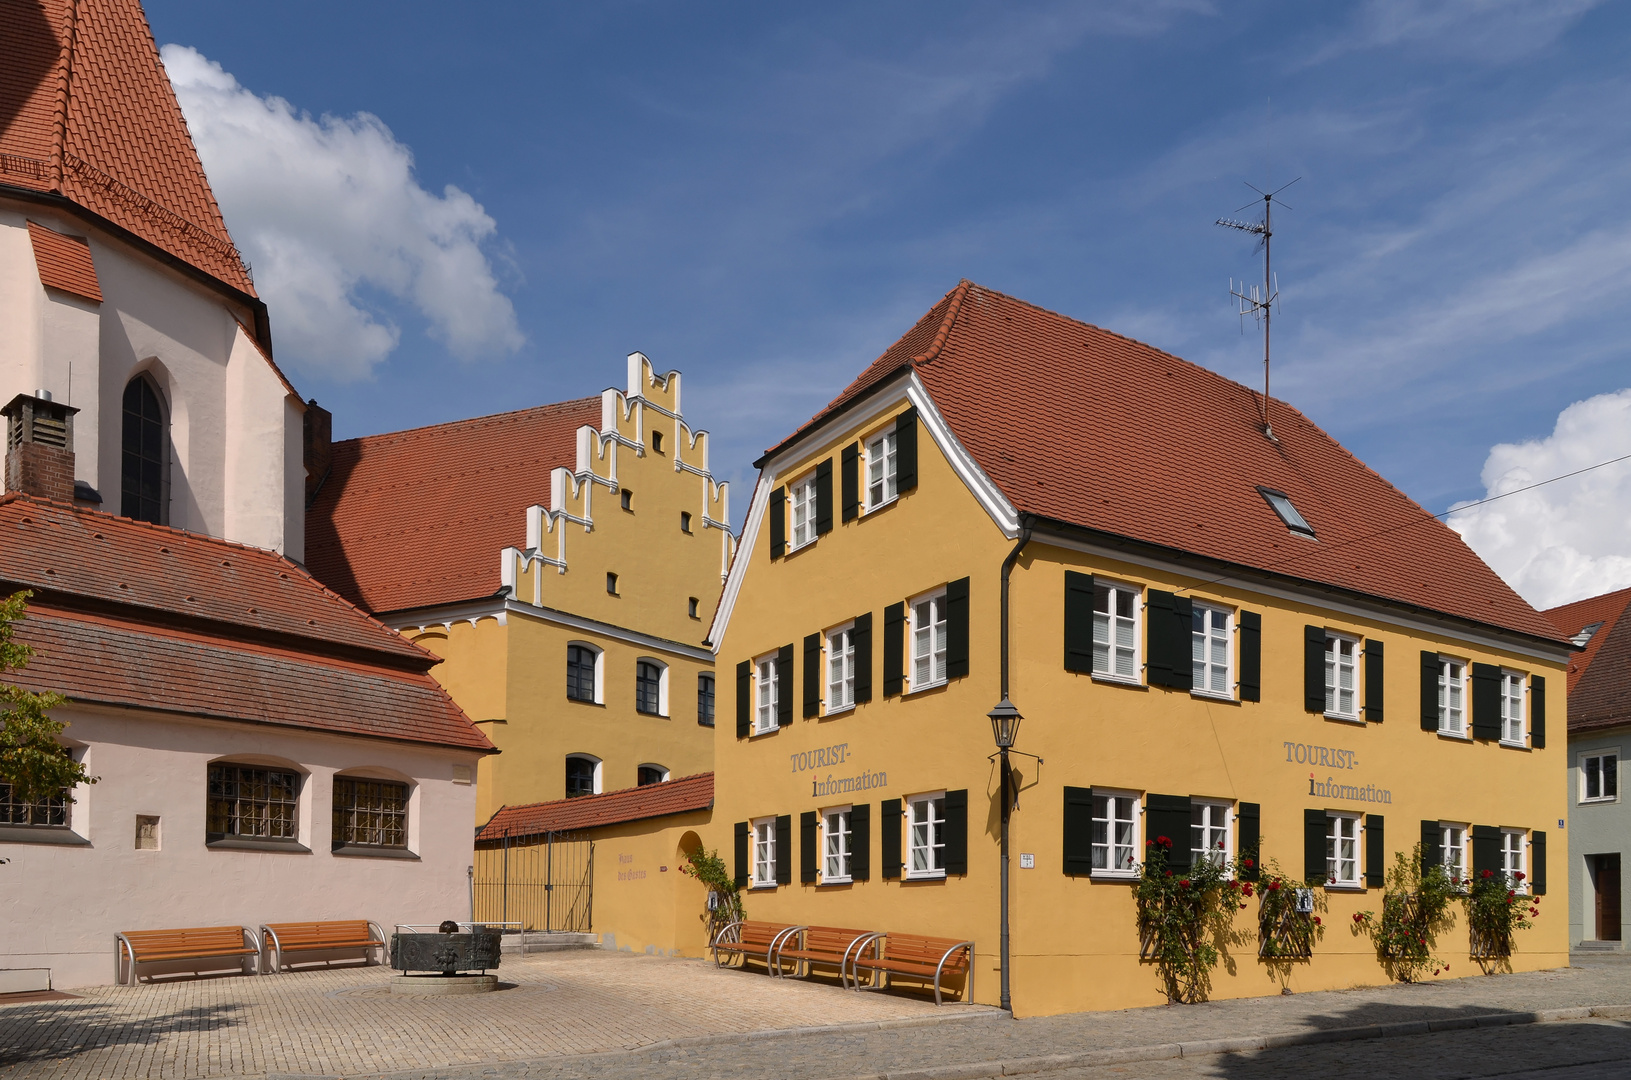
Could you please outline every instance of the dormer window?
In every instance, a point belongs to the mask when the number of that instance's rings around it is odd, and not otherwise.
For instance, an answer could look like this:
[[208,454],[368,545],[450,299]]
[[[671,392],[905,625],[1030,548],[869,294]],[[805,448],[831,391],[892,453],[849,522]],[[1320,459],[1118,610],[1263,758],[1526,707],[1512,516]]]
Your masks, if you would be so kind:
[[1315,539],[1314,530],[1295,507],[1288,496],[1282,492],[1259,486],[1257,490],[1290,531]]

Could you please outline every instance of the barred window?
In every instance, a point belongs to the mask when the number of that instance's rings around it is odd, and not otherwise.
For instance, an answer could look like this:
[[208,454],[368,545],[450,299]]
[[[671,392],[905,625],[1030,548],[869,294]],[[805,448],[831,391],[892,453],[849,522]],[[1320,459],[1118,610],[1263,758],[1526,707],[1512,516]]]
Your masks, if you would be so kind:
[[251,766],[220,764],[208,766],[207,839],[218,839],[231,836],[272,839],[296,839],[298,830],[297,803],[300,779],[294,772]]
[[360,778],[336,777],[334,781],[332,819],[332,836],[335,844],[404,848],[407,844],[407,817],[408,785],[398,782]]
[[0,824],[30,826],[67,826],[69,800],[65,792],[58,796],[50,796],[32,801],[19,800],[11,784],[0,783]]

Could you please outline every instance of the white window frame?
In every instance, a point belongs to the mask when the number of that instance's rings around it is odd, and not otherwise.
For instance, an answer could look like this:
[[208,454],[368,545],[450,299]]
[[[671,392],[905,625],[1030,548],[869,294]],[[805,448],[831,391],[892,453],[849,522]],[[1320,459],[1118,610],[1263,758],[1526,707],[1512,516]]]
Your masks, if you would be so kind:
[[[1457,887],[1464,890],[1469,882],[1470,866],[1470,848],[1471,826],[1465,823],[1440,821],[1439,825],[1440,835],[1440,861]],[[1452,843],[1458,837],[1458,842]]]
[[[906,810],[907,842],[905,878],[918,880],[945,878],[944,861],[945,791],[908,796]],[[924,862],[933,863],[936,851],[940,854],[941,865],[937,868],[932,866],[920,869],[914,867],[919,851],[929,852]],[[928,814],[924,822],[918,822],[918,806],[929,806]],[[920,836],[918,827],[921,823],[928,825],[921,836],[928,843],[919,843]],[[940,817],[934,818],[934,804],[938,800]]]
[[[1191,804],[1191,819],[1190,832],[1186,838],[1190,848],[1192,865],[1196,865],[1204,858],[1211,859],[1226,867],[1234,856],[1234,809],[1232,803],[1224,800],[1202,799],[1192,799]],[[1204,827],[1203,840],[1205,848],[1196,848],[1195,843],[1195,830],[1199,827]],[[1204,819],[1202,826],[1196,825],[1193,819],[1196,810],[1201,811]],[[1214,843],[1214,839],[1221,839],[1223,846],[1221,852]]]
[[824,657],[825,715],[831,717],[854,709],[855,647],[853,638],[854,624],[852,622],[825,632],[824,638]]
[[[1471,740],[1469,717],[1470,696],[1468,683],[1470,665],[1464,660],[1441,655],[1438,659],[1439,668],[1438,681],[1438,735]],[[1458,690],[1460,721],[1459,729],[1450,726],[1451,709],[1450,702],[1453,690]],[[1456,685],[1452,685],[1451,666],[1459,668],[1459,676],[1453,680]]]
[[[943,685],[948,681],[946,673],[947,651],[946,589],[942,587],[908,601],[907,608],[907,638],[909,646],[906,694],[912,693]],[[930,624],[927,628],[920,625],[920,604],[930,607]],[[918,677],[919,664],[926,656],[929,666],[929,677],[923,680]],[[927,655],[919,650],[925,640],[928,644]],[[926,630],[929,637],[920,640],[920,634]]]
[[[753,855],[750,878],[750,887],[756,889],[777,887],[776,875],[776,816],[769,816],[751,820]],[[767,873],[768,877],[761,877],[761,869]]]
[[[1328,811],[1326,838],[1327,850],[1326,889],[1363,889],[1363,824],[1360,814],[1337,811]],[[1349,841],[1353,844],[1351,859],[1345,860],[1341,854],[1341,844]],[[1354,873],[1351,878],[1341,876],[1344,861],[1351,862]],[[1336,873],[1331,869],[1334,862]]]
[[579,639],[574,639],[567,642],[568,648],[575,646],[589,650],[594,655],[594,675],[593,702],[586,702],[580,698],[568,698],[581,703],[604,704],[604,676],[605,658],[604,649],[588,641]]
[[[820,883],[824,885],[848,884],[852,882],[853,858],[853,842],[852,805],[825,808],[821,813],[821,870]],[[832,830],[832,819],[842,817],[841,830]],[[833,842],[836,838],[839,842],[840,851],[834,852]],[[836,864],[838,872],[831,870]]]
[[[1619,801],[1618,767],[1621,761],[1620,747],[1601,747],[1579,752],[1578,765],[1580,775],[1578,803],[1586,805],[1607,804]],[[1599,795],[1589,796],[1587,761],[1610,757],[1614,759],[1615,790],[1613,795],[1602,795],[1601,764],[1599,762]]]
[[[1502,669],[1500,676],[1500,699],[1501,723],[1500,745],[1521,748],[1527,746],[1528,724],[1527,680],[1524,674],[1508,669]],[[1514,737],[1510,730],[1515,719],[1517,732]],[[1511,717],[1511,711],[1515,705],[1517,716]],[[1516,695],[1511,694],[1515,687]]]
[[656,666],[659,672],[658,683],[658,713],[639,713],[639,715],[655,715],[662,718],[668,718],[670,714],[669,703],[669,683],[670,669],[668,664],[654,657],[648,656],[638,656],[636,660],[636,675],[638,684],[638,665],[643,662]]
[[[1502,871],[1506,879],[1508,889],[1527,895],[1529,885],[1528,874],[1528,835],[1526,830],[1502,828],[1502,845],[1501,849]],[[1518,872],[1525,874],[1523,881],[1515,881],[1514,874]]]
[[754,660],[754,721],[753,734],[767,734],[779,730],[779,696],[783,689],[779,684],[778,652],[772,652]]
[[[1104,866],[1090,866],[1090,876],[1095,878],[1134,879],[1138,876],[1142,852],[1142,830],[1144,809],[1141,795],[1134,792],[1114,789],[1094,788],[1092,792],[1092,816],[1093,830],[1090,859],[1100,851],[1104,852]],[[1131,823],[1131,840],[1126,844],[1117,843],[1112,826],[1123,822]],[[1099,824],[1105,825],[1105,841],[1101,843],[1097,838]],[[1100,799],[1106,800],[1106,816],[1100,817]],[[1124,850],[1131,861],[1119,854]]]
[[[1324,657],[1325,690],[1327,707],[1323,715],[1327,718],[1351,722],[1362,722],[1359,676],[1362,642],[1355,636],[1327,630]],[[1345,672],[1350,684],[1346,691],[1351,694],[1352,708],[1349,712],[1341,709],[1342,679]],[[1343,664],[1342,645],[1349,647],[1348,663]]]
[[[1235,696],[1234,659],[1235,650],[1233,640],[1236,620],[1234,610],[1209,603],[1194,602],[1193,613],[1205,619],[1205,630],[1191,629],[1192,657],[1192,693],[1201,696],[1232,700]],[[1221,639],[1224,653],[1222,666],[1223,689],[1212,689],[1208,677],[1204,686],[1193,680],[1195,662],[1194,651],[1198,644],[1202,649],[1203,658],[1198,662],[1202,664],[1203,674],[1210,676],[1218,666],[1209,655],[1208,646],[1215,644],[1219,638],[1216,623],[1220,617],[1222,621]]]
[[788,495],[789,513],[788,552],[795,551],[814,543],[817,538],[816,527],[816,478],[813,472],[806,477],[789,486]]
[[[896,429],[892,426],[868,439],[866,443],[865,462],[864,512],[870,512],[893,503],[898,497],[898,446]],[[880,488],[879,495],[874,496],[874,487]]]
[[[587,761],[593,763],[592,790],[590,794],[597,795],[604,793],[603,777],[604,765],[602,759],[590,754],[578,752],[570,752],[564,756],[565,760],[576,759]],[[563,762],[563,779],[564,777],[564,760]]]
[[[1093,628],[1093,679],[1132,684],[1143,684],[1143,655],[1144,591],[1141,585],[1094,576]],[[1114,642],[1116,625],[1122,618],[1131,619],[1131,674],[1122,674],[1115,671],[1114,654],[1122,648]],[[1116,598],[1117,594],[1128,594],[1131,600],[1131,617],[1116,614]],[[1097,600],[1101,589],[1109,591],[1108,612],[1100,612],[1097,607]],[[1107,666],[1101,670],[1099,664],[1099,650],[1102,644],[1106,650]],[[1107,628],[1104,643],[1099,642],[1101,624]]]

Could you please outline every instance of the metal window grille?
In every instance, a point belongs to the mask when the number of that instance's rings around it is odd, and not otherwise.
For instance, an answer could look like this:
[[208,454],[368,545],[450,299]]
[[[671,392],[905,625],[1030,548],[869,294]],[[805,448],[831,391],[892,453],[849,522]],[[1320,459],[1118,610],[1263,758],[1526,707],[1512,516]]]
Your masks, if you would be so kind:
[[259,767],[231,765],[210,765],[208,774],[207,833],[216,836],[233,836],[278,839],[296,839],[298,830],[297,809],[299,777],[296,773]]
[[402,783],[379,780],[339,777],[334,780],[333,809],[333,836],[335,841],[343,844],[403,848],[407,846],[407,816],[408,786]]
[[68,801],[66,793],[58,796],[49,796],[35,801],[25,801],[17,797],[11,784],[0,783],[0,824],[31,826],[66,826]]

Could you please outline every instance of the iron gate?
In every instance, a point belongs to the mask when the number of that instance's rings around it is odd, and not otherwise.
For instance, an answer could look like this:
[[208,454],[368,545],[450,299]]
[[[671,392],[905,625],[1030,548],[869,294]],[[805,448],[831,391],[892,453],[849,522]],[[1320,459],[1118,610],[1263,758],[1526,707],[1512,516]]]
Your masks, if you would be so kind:
[[569,833],[546,833],[487,842],[475,849],[471,886],[472,916],[474,922],[521,922],[527,930],[587,932],[591,931],[594,842]]

